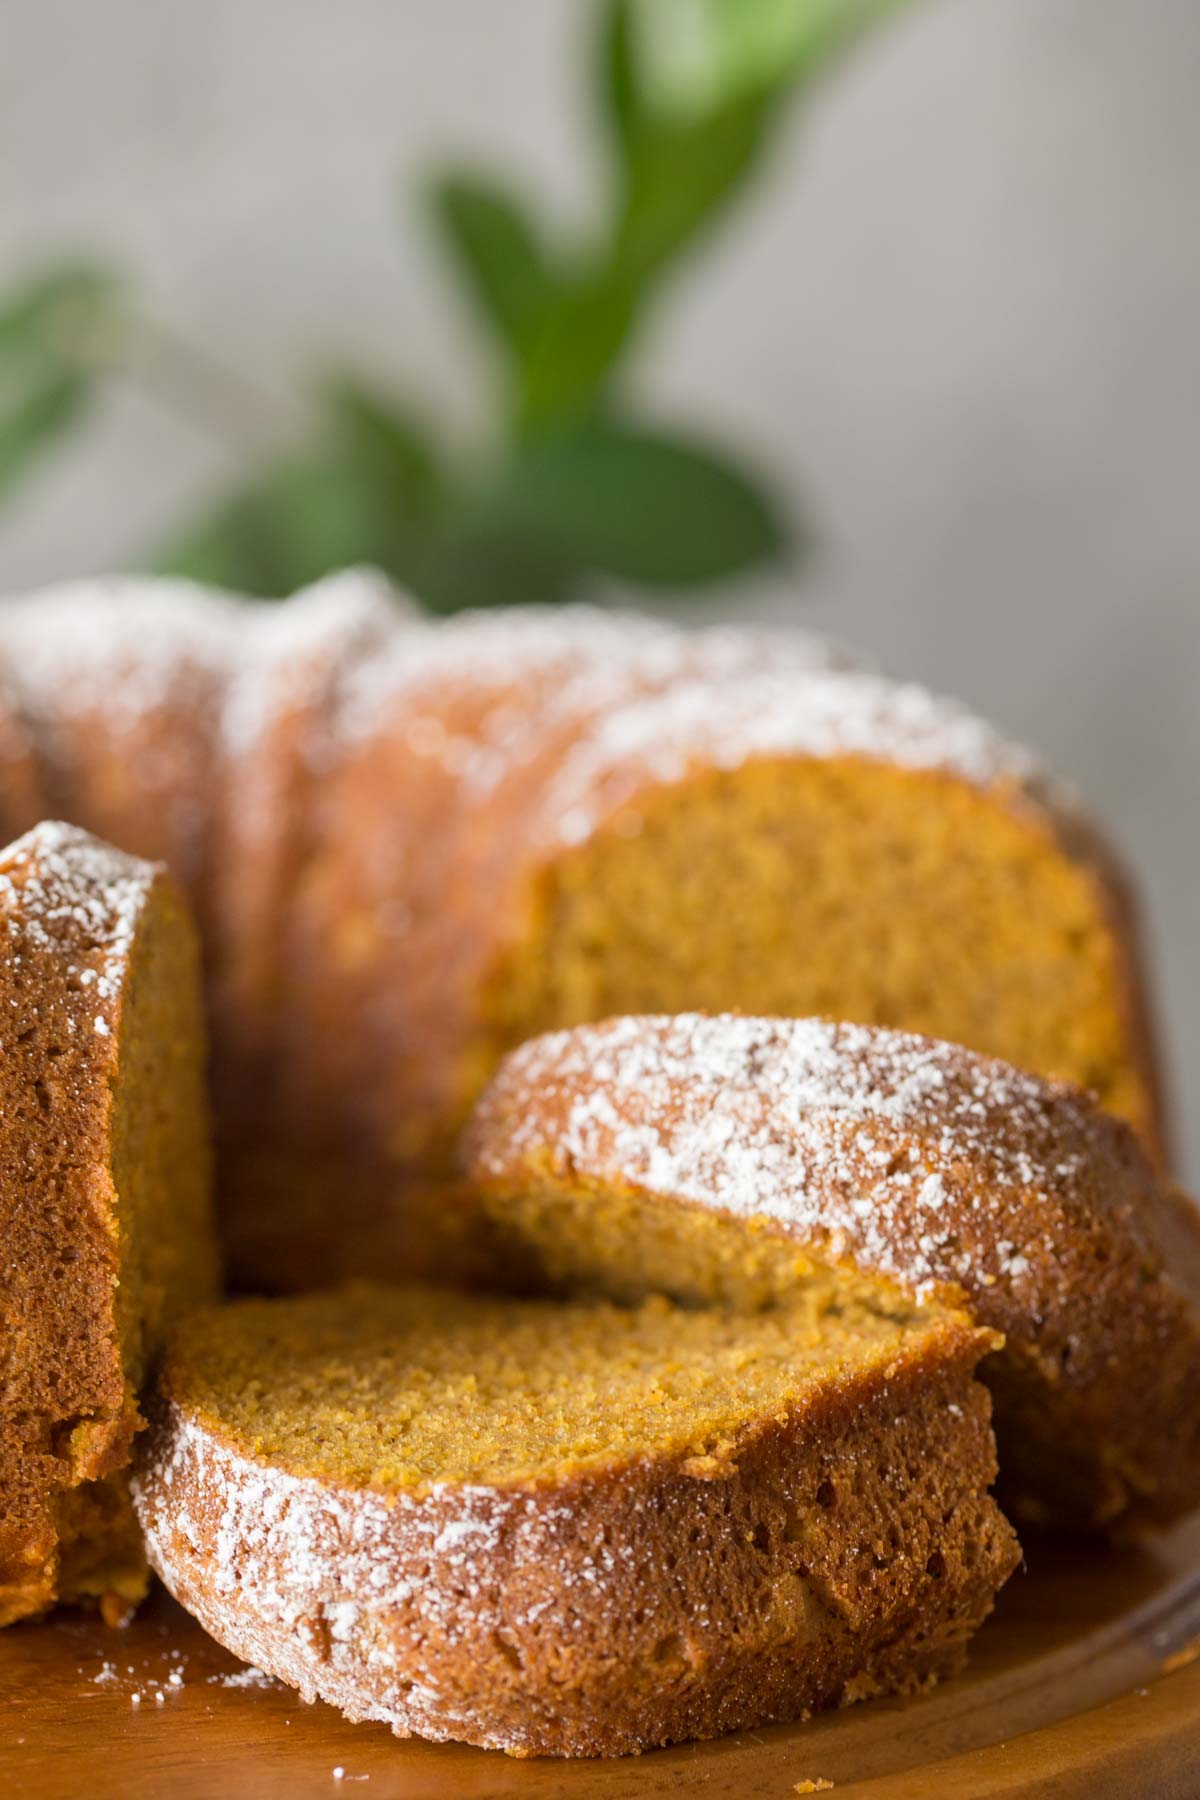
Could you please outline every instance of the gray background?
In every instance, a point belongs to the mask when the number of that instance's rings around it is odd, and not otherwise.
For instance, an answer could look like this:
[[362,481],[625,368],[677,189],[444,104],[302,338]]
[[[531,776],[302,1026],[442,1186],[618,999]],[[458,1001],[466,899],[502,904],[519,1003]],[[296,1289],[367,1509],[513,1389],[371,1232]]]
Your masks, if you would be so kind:
[[[932,0],[882,32],[786,135],[761,191],[670,300],[643,358],[644,380],[664,418],[717,425],[806,500],[821,529],[824,553],[800,578],[739,589],[714,605],[796,614],[870,648],[890,667],[966,696],[1073,777],[1143,869],[1192,1178],[1200,1177],[1200,960],[1194,927],[1200,751],[1200,239],[1200,7],[1191,0]],[[499,159],[576,217],[595,195],[594,141],[579,90],[579,44],[588,9],[553,0],[104,0],[6,0],[0,73],[0,273],[69,242],[111,251],[130,267],[158,316],[233,364],[267,396],[266,416],[289,419],[289,380],[331,346],[398,378],[468,434],[480,386],[473,335],[452,305],[405,185],[446,150]],[[127,391],[0,523],[0,588],[124,562],[190,498],[218,486],[259,428],[233,408],[216,421],[187,420]]]

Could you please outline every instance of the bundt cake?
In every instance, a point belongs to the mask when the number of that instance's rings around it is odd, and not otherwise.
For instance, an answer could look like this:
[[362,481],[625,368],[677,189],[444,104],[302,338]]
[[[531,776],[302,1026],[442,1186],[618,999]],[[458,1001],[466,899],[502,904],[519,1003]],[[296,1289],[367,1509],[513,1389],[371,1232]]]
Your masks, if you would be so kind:
[[557,1289],[604,1293],[628,1301],[658,1291],[682,1301],[769,1306],[801,1289],[835,1296],[847,1265],[966,1306],[978,1323],[1004,1336],[981,1370],[994,1394],[1004,1502],[1028,1521],[1135,1529],[1166,1522],[1200,1503],[1200,1215],[1152,1166],[1130,1129],[1075,1087],[1048,1082],[955,1046],[889,1030],[808,1020],[683,1016],[624,1018],[548,1035],[511,1054],[480,1103],[465,1146],[468,1167],[501,1236],[496,1252]]
[[[691,633],[648,620],[581,609],[507,611],[432,622],[393,610],[366,577],[350,576],[275,608],[168,583],[94,582],[0,606],[0,706],[37,749],[35,774],[63,816],[167,862],[193,896],[206,946],[222,1215],[235,1278],[243,1285],[298,1287],[352,1273],[409,1275],[425,1264],[486,1258],[486,1246],[443,1241],[460,1214],[441,1203],[461,1122],[500,1054],[531,1033],[619,1012],[696,1008],[835,1017],[923,1030],[1091,1088],[1162,1155],[1161,1114],[1129,898],[1105,850],[1028,758],[956,706],[849,666],[845,657],[804,634],[723,628]],[[29,825],[30,794],[13,787],[11,828]]]
[[311,852],[311,814],[307,790],[320,773],[327,717],[339,675],[351,662],[382,652],[402,617],[401,605],[386,581],[364,573],[352,573],[305,590],[285,606],[245,608],[213,762],[220,774],[214,790],[211,841],[213,911],[209,933],[210,1006],[220,1053],[213,1069],[224,1150],[238,1156],[237,1179],[242,1189],[277,1191],[278,1138],[262,1132],[265,1097],[272,1093],[279,1051],[281,999],[288,977],[288,958],[272,953]]
[[112,849],[70,826],[43,823],[0,855],[0,1452],[0,1624],[44,1610],[57,1600],[100,1599],[109,1615],[142,1594],[147,1571],[124,1474],[139,1421],[138,1389],[167,1322],[187,1303],[212,1299],[215,1281],[197,950],[185,906],[164,871]]
[[972,1373],[992,1337],[937,1303],[918,1307],[889,1282],[848,1276],[836,1309],[801,1293],[771,1311],[681,1310],[658,1298],[636,1308],[362,1287],[304,1298],[244,1301],[193,1316],[172,1342],[133,1487],[153,1567],[214,1637],[259,1667],[361,1719],[382,1720],[401,1735],[456,1738],[521,1754],[610,1755],[751,1726],[882,1692],[909,1692],[954,1669],[1019,1554],[1011,1531],[986,1491],[995,1469],[987,1396]]
[[166,862],[200,916],[206,918],[213,777],[212,748],[224,707],[231,663],[227,648],[237,641],[242,613],[233,597],[195,590],[185,583],[118,580],[79,584],[0,609],[0,663],[22,726],[37,748],[41,802],[35,817],[5,815],[8,836],[46,817],[66,819],[132,855]]

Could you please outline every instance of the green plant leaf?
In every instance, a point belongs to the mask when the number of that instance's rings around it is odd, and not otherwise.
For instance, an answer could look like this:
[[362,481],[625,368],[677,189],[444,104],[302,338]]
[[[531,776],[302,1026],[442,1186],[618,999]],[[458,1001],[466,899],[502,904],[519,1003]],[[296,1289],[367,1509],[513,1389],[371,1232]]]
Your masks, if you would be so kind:
[[561,280],[558,299],[546,308],[524,349],[518,424],[527,439],[580,421],[604,405],[622,354],[632,342],[645,307],[669,266],[717,223],[757,168],[783,103],[797,86],[821,72],[855,35],[903,0],[678,0],[609,0],[601,11],[597,79],[601,103],[618,147],[619,193],[611,234],[571,280]]
[[696,120],[748,92],[793,85],[824,73],[865,29],[902,4],[904,0],[751,0],[624,0],[627,33],[636,59],[645,105],[663,122]]
[[703,0],[664,0],[661,8],[634,0],[613,0],[604,10],[598,76],[602,102],[619,146],[618,193],[611,236],[602,254],[610,282],[616,277],[634,298],[631,314],[636,312],[660,271],[720,214],[757,161],[777,96],[774,85],[761,82],[729,94],[706,96],[707,104],[685,111],[666,103],[651,51],[662,36],[661,21],[674,22],[673,51],[685,61],[690,38],[697,36],[695,18],[690,32],[680,30],[680,20],[703,5]]
[[27,278],[0,306],[0,500],[5,499],[52,449],[76,426],[86,410],[98,375],[113,354],[119,321],[117,284],[101,268],[71,261]]
[[464,175],[440,178],[433,189],[439,220],[481,310],[513,354],[513,410],[520,429],[571,419],[592,408],[626,341],[632,323],[634,295],[623,271],[610,269],[605,254],[553,273],[526,220],[514,203],[495,186]]
[[592,412],[607,386],[631,334],[637,315],[639,292],[622,270],[602,268],[563,285],[554,304],[544,313],[538,333],[528,345],[520,373],[517,415],[522,432],[560,425]]
[[645,286],[717,221],[756,166],[777,109],[778,94],[768,91],[750,93],[726,104],[719,111],[694,122],[646,131],[628,165],[622,214],[615,238],[614,255],[630,283]]
[[342,374],[327,382],[321,397],[331,433],[350,464],[359,472],[365,484],[375,491],[378,500],[397,520],[412,521],[426,518],[437,508],[443,476],[435,446],[426,425],[392,399],[370,390],[354,376]]
[[431,611],[444,614],[467,608],[491,608],[514,604],[558,604],[570,598],[583,577],[577,564],[547,544],[484,522],[464,519],[430,540],[425,555],[411,573],[410,585]]
[[466,172],[439,176],[431,190],[435,217],[482,315],[505,344],[518,350],[526,345],[555,286],[531,223],[517,201],[493,181]]
[[602,9],[599,39],[599,83],[601,110],[614,131],[618,143],[626,155],[642,124],[642,108],[635,56],[633,15],[630,0],[612,0]]
[[695,0],[615,0],[608,10],[602,83],[622,151],[622,201],[612,254],[630,282],[643,290],[720,218],[757,167],[784,101],[827,70],[867,27],[902,4],[901,0]]
[[88,262],[64,262],[26,279],[0,307],[0,373],[6,381],[19,371],[35,364],[40,374],[47,367],[92,367],[108,348],[120,316],[120,287],[110,272]]
[[597,417],[571,430],[528,443],[480,500],[481,524],[544,549],[583,569],[649,585],[687,585],[716,579],[784,554],[788,538],[775,504],[749,477],[716,452],[678,438]]
[[345,565],[377,560],[373,506],[354,470],[343,461],[318,452],[284,455],[230,496],[216,503],[195,525],[170,542],[151,561],[155,569],[265,597],[280,597]]
[[68,369],[50,373],[28,385],[21,395],[0,404],[0,502],[31,471],[36,462],[76,424],[86,407],[91,391],[87,377],[79,371]]
[[280,596],[341,566],[370,561],[405,583],[426,551],[430,521],[441,502],[441,473],[433,444],[423,426],[392,400],[367,390],[355,377],[341,373],[325,381],[318,393],[318,420],[312,445],[282,455],[206,512],[197,525],[173,540],[153,559],[157,568],[261,595]]

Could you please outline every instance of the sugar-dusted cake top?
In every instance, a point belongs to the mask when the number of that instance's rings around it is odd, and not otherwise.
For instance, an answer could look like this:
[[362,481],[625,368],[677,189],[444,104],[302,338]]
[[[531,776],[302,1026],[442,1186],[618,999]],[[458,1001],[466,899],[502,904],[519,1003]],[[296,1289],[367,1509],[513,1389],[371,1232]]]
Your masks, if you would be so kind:
[[41,592],[0,602],[0,659],[36,711],[44,695],[58,710],[103,708],[110,716],[136,717],[167,704],[182,675],[201,669],[222,676],[233,659],[242,612],[239,601],[233,595],[188,581],[134,576],[107,576],[70,582]]
[[84,579],[0,604],[0,663],[34,717],[82,715],[95,708],[125,721],[169,710],[199,686],[225,752],[236,755],[253,745],[317,667],[330,671],[319,753],[323,767],[359,752],[381,732],[398,730],[484,801],[507,770],[537,755],[549,736],[562,743],[563,757],[546,792],[539,833],[548,840],[576,840],[641,784],[677,779],[698,763],[728,768],[752,757],[856,755],[952,773],[980,786],[1003,782],[1058,803],[1034,758],[953,700],[867,672],[849,652],[804,629],[733,624],[690,629],[664,620],[586,605],[487,609],[435,620],[423,615],[374,570],[345,570],[284,602],[259,603],[185,581],[131,577]]
[[[578,732],[596,717],[639,696],[661,692],[688,678],[714,687],[743,670],[773,666],[796,670],[852,665],[849,653],[818,635],[795,629],[724,625],[692,630],[648,616],[585,605],[516,607],[468,612],[443,620],[427,620],[396,634],[381,653],[354,668],[342,690],[335,730],[351,751],[400,719],[412,726],[422,753],[433,755],[486,791],[506,765],[532,753],[549,732]],[[442,714],[448,693],[461,703],[436,737],[430,730],[427,714]]]
[[950,774],[982,788],[1004,785],[1042,803],[1069,806],[1070,798],[1045,775],[1036,758],[961,705],[915,685],[846,666],[798,666],[773,660],[731,671],[720,683],[692,673],[660,692],[631,696],[595,718],[565,758],[545,802],[549,828],[566,842],[585,838],[603,817],[630,801],[643,786],[676,781],[699,767],[735,768],[752,759],[857,757]]
[[[403,636],[419,616],[416,608],[377,569],[353,567],[319,581],[283,601],[266,603],[243,602],[238,610],[236,649],[229,668],[220,722],[220,741],[225,754],[235,757],[249,754],[281,715],[319,691],[333,696],[346,670],[358,661],[386,655],[393,641]],[[322,734],[327,736],[329,720],[321,719]]]
[[[81,988],[90,988],[99,1002],[116,998],[148,892],[161,871],[159,866],[123,853],[75,826],[46,820],[9,846],[0,863],[0,912],[15,919],[19,937],[5,948],[5,957],[20,956],[19,939],[32,940],[44,948],[59,947],[71,953],[88,952],[88,963],[75,971]],[[98,1017],[95,1029],[103,1036],[107,1029]]]
[[[582,1176],[633,1182],[653,1193],[698,1203],[741,1217],[769,1217],[793,1235],[853,1256],[917,1289],[948,1282],[1022,1281],[1034,1256],[1056,1258],[1057,1204],[1080,1178],[1102,1184],[1113,1168],[1120,1127],[1080,1092],[947,1043],[903,1032],[820,1020],[687,1014],[620,1018],[541,1036],[510,1054],[481,1106],[474,1133],[474,1167],[485,1180],[511,1168],[536,1148]],[[1028,1213],[1023,1235],[1012,1228],[1025,1189],[1055,1198]],[[970,1246],[963,1233],[963,1208],[970,1213]]]

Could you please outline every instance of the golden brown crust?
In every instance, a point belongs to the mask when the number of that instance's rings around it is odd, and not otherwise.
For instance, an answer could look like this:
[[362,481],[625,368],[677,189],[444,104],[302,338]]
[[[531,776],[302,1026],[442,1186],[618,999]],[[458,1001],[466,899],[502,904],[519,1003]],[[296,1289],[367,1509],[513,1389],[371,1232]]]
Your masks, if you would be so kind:
[[[686,633],[649,620],[578,609],[520,609],[435,623],[405,616],[360,574],[322,591],[267,609],[182,584],[117,581],[83,584],[0,608],[0,675],[11,682],[39,750],[34,775],[58,811],[137,852],[163,856],[195,904],[205,940],[225,1218],[234,1277],[243,1285],[294,1288],[339,1275],[469,1263],[473,1246],[443,1241],[447,1210],[423,1198],[451,1175],[455,1132],[503,1046],[580,1010],[495,1017],[513,970],[538,960],[541,882],[577,848],[633,829],[641,806],[685,800],[697,781],[763,764],[894,767],[919,776],[913,807],[939,811],[938,783],[970,786],[1090,891],[1087,912],[1104,921],[1103,1008],[1123,1018],[1113,1031],[1119,1105],[1161,1148],[1161,1103],[1131,907],[1109,851],[1027,758],[950,702],[855,671],[844,655],[802,634],[730,629]],[[677,993],[620,995],[585,1016],[628,1007],[737,1004],[799,1012],[821,1007],[729,992],[696,994],[682,978]],[[340,1193],[332,1230],[326,1197]]]
[[7,843],[21,835],[52,813],[45,789],[42,762],[35,734],[16,683],[4,672],[0,670],[0,841]]
[[1130,1130],[1068,1085],[1047,1083],[956,1047],[897,1033],[825,1022],[691,1017],[616,1020],[539,1039],[511,1055],[481,1103],[471,1129],[466,1160],[497,1227],[516,1236],[558,1277],[634,1293],[657,1281],[670,1293],[721,1274],[672,1271],[669,1240],[656,1253],[633,1211],[630,1243],[610,1254],[574,1229],[613,1194],[645,1204],[647,1217],[675,1219],[682,1255],[689,1213],[752,1224],[752,1236],[790,1239],[826,1261],[848,1260],[922,1291],[960,1291],[979,1321],[1006,1335],[1006,1347],[983,1371],[995,1391],[1004,1491],[1025,1516],[1053,1522],[1136,1526],[1167,1521],[1200,1502],[1200,1313],[1179,1243],[1200,1245],[1198,1216],[1157,1176]]
[[1125,1025],[1128,1056],[1138,1090],[1137,1116],[1132,1118],[1143,1146],[1163,1171],[1171,1169],[1173,1146],[1173,1098],[1164,1063],[1163,1044],[1154,1002],[1155,991],[1140,901],[1133,873],[1117,848],[1094,821],[1072,806],[1061,806],[1048,813],[1043,823],[1060,849],[1089,875],[1098,912],[1109,921],[1114,968],[1114,980]]
[[[422,1252],[440,1251],[422,1195],[448,1175],[455,1130],[499,1050],[490,1008],[522,959],[539,961],[538,895],[543,876],[584,840],[617,834],[666,792],[680,793],[721,767],[748,768],[758,757],[837,764],[914,756],[913,783],[936,809],[939,781],[986,791],[999,813],[1018,820],[1045,859],[1077,870],[1105,927],[1111,1004],[1122,1016],[1120,1097],[1151,1145],[1161,1152],[1161,1111],[1131,911],[1097,835],[1037,779],[1018,779],[990,737],[943,773],[935,757],[966,728],[961,716],[928,700],[932,742],[905,743],[906,690],[854,674],[756,668],[752,658],[714,678],[694,679],[678,667],[658,688],[635,670],[612,670],[598,702],[586,653],[541,665],[514,649],[491,666],[467,652],[475,622],[463,621],[458,659],[448,647],[431,658],[421,641],[396,647],[394,691],[345,725],[341,753],[316,797],[314,851],[292,920],[295,1015],[288,1035],[298,1082],[288,1115],[323,1141],[325,1167],[359,1166],[351,1191],[374,1196],[353,1230],[325,1249],[341,1274],[422,1267]],[[728,742],[705,742],[701,701],[728,712]],[[513,714],[520,718],[519,752],[497,750]],[[755,736],[761,709],[779,725],[779,745]],[[682,712],[696,741],[674,746],[675,710]],[[519,1011],[504,1036],[511,1044],[530,1029]],[[303,1247],[286,1232],[280,1255],[303,1258]],[[860,728],[839,739],[841,706]]]
[[251,1283],[303,1287],[314,1275],[429,1273],[446,1260],[459,1268],[471,1250],[442,1234],[452,1215],[422,1198],[453,1173],[453,1143],[465,1109],[496,1059],[484,1018],[485,988],[496,957],[528,925],[532,877],[553,833],[544,802],[569,755],[615,708],[689,678],[720,682],[773,661],[800,673],[846,661],[836,650],[803,634],[718,630],[691,635],[638,616],[522,608],[398,629],[380,656],[349,671],[335,691],[327,765],[311,792],[310,851],[286,925],[289,969],[281,1077],[288,1192],[301,1194],[301,1217],[319,1216],[321,1192],[337,1172],[353,1226],[318,1247],[253,1199],[235,1226],[234,1269]]
[[46,805],[41,816],[66,819],[130,854],[165,862],[193,905],[202,928],[207,925],[211,814],[219,729],[228,676],[238,650],[243,619],[231,597],[185,582],[158,582],[117,577],[76,583],[0,607],[0,652],[37,748]]
[[[215,772],[211,848],[213,908],[208,986],[218,1158],[218,1204],[233,1256],[240,1262],[260,1209],[277,1221],[288,1212],[287,1148],[292,1126],[283,1092],[292,1026],[286,1003],[292,974],[286,923],[311,854],[315,791],[331,755],[327,731],[338,688],[358,663],[389,644],[405,613],[384,579],[365,571],[350,571],[317,584],[278,607],[245,606],[238,656],[226,687]],[[297,1189],[310,1176],[297,1158]]]
[[[126,1241],[133,1224],[119,1205],[114,1173],[116,1115],[131,1046],[130,1008],[135,974],[155,954],[158,939],[189,931],[164,871],[114,851],[71,827],[45,823],[0,856],[0,1306],[0,1623],[43,1609],[71,1588],[71,1569],[87,1559],[66,1554],[81,1485],[101,1484],[126,1465],[139,1420],[136,1389],[146,1348],[141,1320],[129,1316],[122,1289],[143,1279],[140,1250]],[[181,1174],[180,1205],[204,1176],[203,1165]],[[199,1291],[211,1291],[211,1271],[195,1270]],[[115,1520],[127,1565],[128,1532]],[[172,1017],[186,1018],[186,997]]]
[[360,1718],[382,1719],[400,1734],[458,1738],[519,1754],[612,1755],[787,1718],[879,1692],[905,1692],[952,1671],[1019,1554],[1010,1530],[985,1490],[995,1471],[987,1401],[971,1374],[984,1343],[964,1324],[947,1320],[890,1364],[830,1380],[787,1420],[762,1422],[731,1461],[699,1474],[688,1457],[650,1458],[556,1481],[495,1487],[440,1484],[422,1493],[352,1489],[283,1473],[228,1436],[221,1422],[173,1399],[171,1367],[140,1453],[135,1495],[152,1562],[171,1590],[215,1637],[260,1667]]

